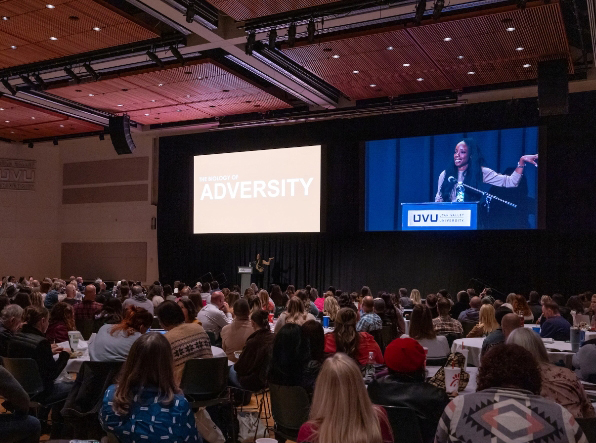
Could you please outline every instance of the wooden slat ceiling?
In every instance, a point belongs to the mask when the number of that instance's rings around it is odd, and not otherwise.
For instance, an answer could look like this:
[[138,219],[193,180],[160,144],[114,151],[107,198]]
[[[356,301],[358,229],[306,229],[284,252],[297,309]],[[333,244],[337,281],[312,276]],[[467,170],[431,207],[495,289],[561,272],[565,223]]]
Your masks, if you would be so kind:
[[203,61],[198,63],[181,67],[134,74],[130,73],[120,77],[48,90],[51,93],[99,109],[118,114],[128,113],[132,119],[142,124],[157,124],[255,112],[261,112],[292,107],[290,105],[257,87],[221,66],[209,61]]
[[[100,1],[90,0],[7,0],[0,3],[0,16],[9,17],[9,20],[0,20],[0,69],[72,55],[155,38],[160,36],[122,14],[115,11]],[[46,4],[51,4],[55,8],[47,8]],[[49,40],[53,36],[58,40]],[[99,32],[92,29],[99,28]]]
[[340,0],[206,0],[211,4],[228,15],[236,20],[247,20],[296,10],[324,5],[337,2]]
[[523,11],[516,9],[505,12],[459,19],[381,33],[365,35],[285,49],[283,53],[338,89],[352,99],[362,99],[486,85],[537,79],[537,61],[548,58],[563,57],[569,59],[570,73],[573,72],[561,11],[558,3],[529,7]]
[[18,102],[14,100],[4,97],[0,97],[0,137],[16,141],[20,141],[28,139],[32,139],[54,137],[90,132],[102,131],[104,128],[100,126],[40,108]]

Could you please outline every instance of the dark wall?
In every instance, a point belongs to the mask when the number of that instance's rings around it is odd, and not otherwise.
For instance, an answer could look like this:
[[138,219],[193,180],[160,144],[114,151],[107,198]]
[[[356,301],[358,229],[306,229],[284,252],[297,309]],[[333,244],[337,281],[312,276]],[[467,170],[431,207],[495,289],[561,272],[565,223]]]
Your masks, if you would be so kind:
[[[193,284],[204,273],[225,273],[229,284],[237,282],[235,271],[237,265],[245,265],[259,252],[266,257],[276,256],[268,279],[300,286],[310,284],[321,289],[331,285],[347,290],[354,290],[367,283],[373,291],[416,287],[426,294],[445,287],[452,292],[467,287],[472,278],[480,279],[505,292],[537,289],[544,292],[563,291],[567,293],[596,288],[596,276],[592,266],[596,249],[596,206],[594,173],[596,169],[596,118],[593,111],[596,94],[586,93],[570,96],[570,115],[539,119],[536,99],[470,105],[457,108],[316,123],[213,132],[160,139],[158,229],[159,265],[162,282],[179,279]],[[518,127],[541,124],[544,143],[540,152],[541,191],[544,195],[542,212],[546,230],[530,231],[408,232],[362,233],[361,144],[366,140]],[[192,235],[192,156],[200,154],[308,145],[321,144],[326,145],[326,233],[316,234]]]

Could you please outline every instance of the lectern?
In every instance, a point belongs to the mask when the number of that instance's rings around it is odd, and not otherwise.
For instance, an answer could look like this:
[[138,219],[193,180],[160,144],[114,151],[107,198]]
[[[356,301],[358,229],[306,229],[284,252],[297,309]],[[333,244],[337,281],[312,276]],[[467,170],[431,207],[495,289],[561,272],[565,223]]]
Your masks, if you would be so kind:
[[238,266],[238,273],[240,277],[241,294],[244,294],[245,290],[250,287],[251,283],[251,275],[253,271],[253,267],[251,266]]

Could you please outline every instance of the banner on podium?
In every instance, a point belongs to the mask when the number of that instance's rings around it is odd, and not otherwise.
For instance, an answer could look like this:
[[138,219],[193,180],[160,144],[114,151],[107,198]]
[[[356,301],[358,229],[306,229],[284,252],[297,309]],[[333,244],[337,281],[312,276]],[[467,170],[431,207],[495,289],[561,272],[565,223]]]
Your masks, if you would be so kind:
[[477,203],[407,203],[402,205],[402,230],[473,230],[477,229]]

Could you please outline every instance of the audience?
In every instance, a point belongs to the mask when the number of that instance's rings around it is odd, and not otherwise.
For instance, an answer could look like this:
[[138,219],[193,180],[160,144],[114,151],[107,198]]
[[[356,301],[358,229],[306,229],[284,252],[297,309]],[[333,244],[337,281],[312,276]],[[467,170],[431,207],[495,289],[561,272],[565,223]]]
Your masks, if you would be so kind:
[[65,291],[66,296],[62,301],[72,306],[76,305],[76,304],[80,303],[80,300],[76,299],[77,293],[77,289],[75,285],[70,284],[66,286]]
[[117,324],[121,322],[123,317],[122,316],[123,311],[121,302],[119,298],[115,297],[112,297],[107,299],[105,303],[102,305],[102,309],[99,314],[95,315],[95,326],[94,330],[97,332],[104,324]]
[[340,308],[338,303],[334,296],[328,296],[325,298],[323,314],[330,318],[330,326],[334,326],[335,319]]
[[552,295],[552,301],[558,305],[559,307],[559,311],[561,316],[571,324],[573,323],[573,320],[570,313],[571,310],[565,306],[566,302],[565,296],[559,293],[556,293]]
[[596,339],[592,339],[585,342],[573,357],[572,362],[576,374],[581,380],[596,384]]
[[234,303],[234,320],[229,324],[223,327],[221,333],[222,343],[222,347],[227,356],[230,361],[234,362],[238,361],[234,354],[237,351],[242,351],[248,338],[255,332],[250,317],[250,311],[247,300],[239,299]]
[[542,307],[543,317],[546,319],[541,327],[540,336],[543,338],[551,338],[557,341],[570,341],[570,331],[571,323],[561,316],[559,306],[554,302],[545,302]]
[[383,326],[382,320],[374,311],[374,302],[372,296],[364,296],[362,303],[362,315],[356,326],[356,330],[359,332],[370,332],[374,331],[381,330]]
[[541,378],[541,388],[540,395],[553,401],[564,407],[576,418],[590,418],[596,416],[594,409],[581,383],[575,374],[569,369],[551,364],[549,361],[546,349],[540,337],[532,330],[525,328],[518,328],[511,333],[507,339],[506,343],[518,345],[530,352],[538,364]]
[[322,367],[314,393],[308,421],[301,427],[296,442],[321,443],[335,442],[350,443],[390,443],[394,441],[391,429],[385,411],[380,406],[373,406],[369,398],[359,369],[352,359],[341,352],[326,360]]
[[280,314],[275,326],[274,333],[276,333],[287,323],[294,323],[300,325],[310,320],[315,320],[315,316],[310,313],[305,312],[305,305],[303,301],[296,296],[292,296],[288,302],[287,306],[287,310]]
[[440,420],[435,439],[435,443],[450,443],[456,441],[480,443],[492,443],[498,441],[518,441],[523,442],[546,441],[576,443],[585,442],[585,436],[573,417],[565,408],[539,395],[541,390],[541,377],[537,362],[527,350],[518,345],[508,344],[491,348],[483,357],[477,378],[477,392],[455,397],[446,407]]
[[30,399],[28,395],[18,382],[7,370],[0,366],[0,396],[11,406],[11,414],[2,414],[0,417],[0,433],[2,442],[7,443],[39,443],[41,431],[41,426],[40,422],[36,417],[29,415],[30,411]]
[[472,329],[465,338],[484,337],[497,330],[500,326],[495,316],[495,310],[493,306],[489,304],[481,306],[479,313],[479,323],[475,325],[473,329]]
[[[185,323],[184,315],[181,308],[174,301],[165,301],[157,308],[157,316],[163,328],[167,331],[164,335],[170,344],[173,353],[174,363],[174,375],[177,382],[181,380],[182,375],[186,361],[195,358],[209,358],[213,356],[209,338],[203,327],[197,323]],[[216,299],[220,296],[223,301],[223,294],[220,292],[212,294]]]
[[329,354],[339,352],[345,353],[362,365],[367,364],[369,357],[369,352],[373,352],[373,358],[376,363],[383,363],[384,361],[382,353],[379,346],[371,335],[366,332],[356,332],[357,315],[354,309],[346,308],[341,308],[338,313],[336,318],[334,331],[325,335],[325,352]]
[[129,354],[129,350],[133,344],[139,337],[147,332],[151,326],[153,321],[153,315],[148,311],[142,308],[132,305],[126,312],[124,319],[119,323],[114,325],[110,324],[106,324],[100,328],[94,340],[89,343],[89,356],[91,361],[124,361]]
[[425,302],[426,306],[429,310],[432,319],[436,318],[440,315],[439,314],[437,306],[438,298],[435,294],[430,294],[426,296]]
[[410,298],[412,297],[408,297],[407,290],[406,288],[400,288],[398,292],[399,298],[399,302],[400,306],[404,309],[410,309],[413,307],[414,303],[413,299]]
[[446,336],[449,334],[456,336],[455,338],[459,338],[463,333],[463,328],[460,322],[450,317],[449,313],[452,307],[450,301],[446,298],[442,297],[438,300],[437,305],[439,316],[432,320],[433,327],[437,335]]
[[413,305],[417,304],[421,304],[421,295],[419,290],[417,289],[412,289],[411,293],[410,294],[410,298],[412,302]]
[[270,296],[274,303],[276,307],[285,307],[289,299],[288,295],[282,293],[280,286],[275,284],[271,288],[271,292]]
[[[310,320],[301,325],[303,338],[309,343],[310,357],[303,375],[307,384],[314,385],[316,379],[325,358],[325,336],[323,326],[318,321]],[[308,380],[310,377],[312,380]]]
[[458,319],[461,322],[465,322],[478,323],[479,319],[479,311],[482,304],[480,297],[476,296],[470,299],[470,307],[459,314]]
[[329,296],[329,292],[324,293],[322,291],[319,295],[317,292],[317,297],[313,302],[319,311],[323,311],[324,309],[324,305],[325,299]]
[[[101,312],[102,308],[102,304],[100,304],[95,301],[96,293],[96,289],[94,285],[86,285],[84,293],[84,297],[81,303],[74,305],[74,314],[75,322],[79,321],[88,320],[93,320],[96,314]],[[47,308],[47,302],[46,305]]]
[[[222,328],[233,321],[231,313],[229,313],[229,307],[225,300],[223,293],[219,291],[211,293],[210,298],[210,302],[199,312],[197,317],[205,331],[212,332],[215,336],[216,340],[219,338]],[[203,290],[205,290],[205,286],[203,286]]]
[[123,303],[123,309],[127,310],[129,306],[136,306],[142,308],[146,310],[153,315],[154,313],[154,305],[152,301],[148,299],[141,286],[136,285],[132,287],[131,294],[131,298],[126,299]]
[[50,290],[48,291],[44,300],[44,305],[46,309],[51,310],[54,305],[60,301],[59,298],[62,293],[64,289],[61,281],[55,281],[52,285]]
[[8,356],[8,349],[9,343],[15,333],[20,330],[22,324],[23,310],[20,306],[12,304],[3,308],[0,315],[0,357],[4,357]]
[[530,291],[529,296],[528,304],[533,315],[534,319],[534,324],[542,314],[542,306],[540,300],[540,294],[536,291]]
[[534,315],[527,302],[523,295],[515,295],[512,305],[513,307],[513,312],[519,315],[524,317],[524,323],[534,323]]
[[166,441],[185,442],[203,442],[195,424],[195,419],[189,404],[179,387],[174,375],[174,366],[170,344],[166,338],[158,333],[149,333],[137,339],[130,349],[130,353],[123,367],[117,384],[110,386],[104,395],[99,415],[104,430],[114,435],[120,442],[143,441],[154,443]]
[[178,306],[182,309],[185,319],[185,323],[199,323],[197,316],[197,312],[195,304],[187,297],[178,300],[177,302]]
[[31,302],[29,293],[25,292],[18,292],[15,296],[12,302],[12,303],[17,305],[24,309],[25,309],[32,304]]
[[424,443],[429,443],[433,441],[438,422],[449,399],[445,391],[426,382],[425,362],[426,358],[423,347],[417,342],[411,338],[398,338],[390,343],[385,350],[385,362],[390,374],[382,378],[373,380],[368,387],[368,393],[371,400],[374,404],[407,408],[413,410],[418,418]]
[[507,308],[500,308],[495,317],[500,326],[500,327],[493,331],[484,339],[481,351],[481,355],[484,355],[488,350],[497,345],[505,343],[506,340],[511,332],[515,329],[521,327],[519,317]]
[[74,319],[73,309],[72,306],[64,302],[59,302],[55,304],[50,313],[49,324],[46,334],[46,338],[52,343],[61,343],[69,340],[68,332],[76,330]]
[[428,358],[442,358],[448,356],[450,351],[446,336],[437,336],[433,327],[433,322],[430,310],[426,305],[414,305],[410,322],[409,336],[417,341],[423,347],[428,349]]

